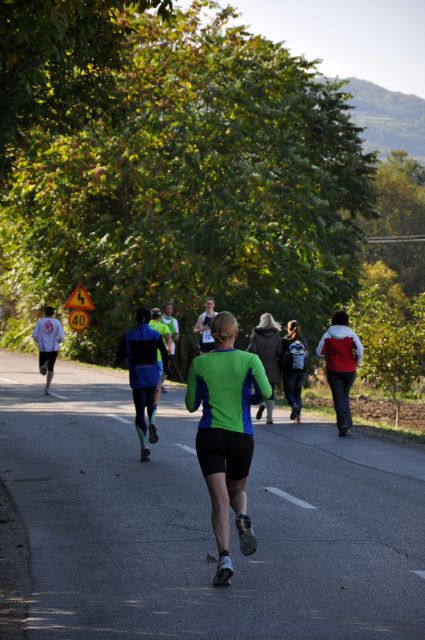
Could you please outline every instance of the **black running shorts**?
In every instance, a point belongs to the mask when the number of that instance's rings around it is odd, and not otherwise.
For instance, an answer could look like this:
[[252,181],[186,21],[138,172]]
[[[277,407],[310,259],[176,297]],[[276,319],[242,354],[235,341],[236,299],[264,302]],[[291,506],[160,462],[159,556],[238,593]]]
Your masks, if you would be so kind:
[[40,353],[39,351],[39,364],[40,368],[43,365],[47,365],[48,369],[49,372],[53,372],[54,368],[54,366],[58,353],[58,351],[54,351],[48,352],[41,351]]
[[248,476],[253,455],[254,449],[254,441],[251,435],[240,433],[218,428],[202,428],[198,430],[196,440],[196,447],[198,459],[203,475],[206,476],[216,473],[225,473],[231,480],[241,480]]

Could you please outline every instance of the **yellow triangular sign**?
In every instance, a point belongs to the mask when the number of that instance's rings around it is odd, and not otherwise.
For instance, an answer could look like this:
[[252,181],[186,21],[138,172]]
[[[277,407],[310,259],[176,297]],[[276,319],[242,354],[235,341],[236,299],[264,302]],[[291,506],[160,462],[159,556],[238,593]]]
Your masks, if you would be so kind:
[[78,283],[71,295],[65,303],[64,308],[80,309],[89,310],[94,310],[95,307],[85,287]]

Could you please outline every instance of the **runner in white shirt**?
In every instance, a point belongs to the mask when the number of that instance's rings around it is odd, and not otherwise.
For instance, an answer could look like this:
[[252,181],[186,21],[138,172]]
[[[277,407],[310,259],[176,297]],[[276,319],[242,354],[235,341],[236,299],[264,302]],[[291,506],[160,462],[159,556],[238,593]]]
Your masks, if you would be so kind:
[[208,297],[205,302],[205,307],[206,311],[199,316],[193,330],[195,334],[200,334],[199,350],[201,355],[215,349],[215,344],[211,332],[211,322],[218,312],[214,311],[215,302],[214,298]]
[[48,305],[45,309],[45,316],[37,322],[32,335],[36,342],[39,350],[39,366],[40,372],[43,376],[47,374],[45,390],[45,395],[50,395],[49,389],[54,373],[54,365],[57,357],[60,344],[64,338],[64,334],[62,326],[59,320],[53,317],[54,313],[54,308]]

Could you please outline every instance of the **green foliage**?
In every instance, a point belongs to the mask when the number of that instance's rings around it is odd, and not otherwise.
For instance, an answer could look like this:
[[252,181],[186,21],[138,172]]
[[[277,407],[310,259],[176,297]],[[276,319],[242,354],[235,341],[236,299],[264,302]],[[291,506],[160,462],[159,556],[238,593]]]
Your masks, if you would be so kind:
[[[425,167],[402,152],[393,152],[387,161],[379,167],[376,183],[378,197],[376,206],[378,217],[370,220],[365,223],[366,234],[373,236],[417,235],[424,235],[425,223]],[[368,244],[366,252],[368,262],[382,261],[398,274],[398,280],[408,296],[417,295],[425,290],[425,254],[423,241],[393,244]]]
[[215,11],[207,24],[201,20],[202,1],[185,13],[176,13],[171,23],[162,23],[146,15],[129,17],[128,39],[122,50],[122,71],[115,73],[114,110],[84,122],[78,131],[56,132],[41,126],[32,128],[28,145],[17,159],[0,216],[0,228],[4,241],[3,263],[9,265],[2,279],[2,294],[15,301],[19,315],[29,318],[42,299],[61,306],[78,280],[86,285],[97,307],[88,334],[75,343],[75,352],[89,361],[111,362],[119,334],[133,322],[134,308],[141,302],[155,307],[167,298],[175,300],[183,337],[178,346],[183,359],[189,358],[194,347],[191,329],[208,293],[216,296],[218,309],[233,309],[242,324],[242,340],[265,310],[284,320],[298,316],[312,339],[336,302],[344,302],[354,293],[358,271],[358,247],[363,237],[357,223],[358,214],[372,214],[374,157],[362,154],[358,130],[350,122],[341,84],[318,79],[313,64],[293,56],[284,48],[229,24],[235,14],[230,8]]
[[395,307],[390,297],[379,293],[379,285],[372,285],[361,289],[357,302],[349,304],[350,318],[354,329],[360,336],[365,349],[364,359],[360,371],[361,377],[373,386],[382,389],[390,394],[395,402],[399,402],[404,395],[411,391],[412,387],[425,373],[425,294],[419,295],[407,309],[410,313],[408,317]]
[[9,0],[0,3],[0,172],[5,172],[12,162],[15,148],[23,145],[26,128],[43,120],[43,126],[67,129],[102,112],[108,104],[108,97],[113,85],[110,70],[119,67],[123,37],[129,27],[127,16],[128,5],[140,12],[153,8],[164,17],[168,17],[172,6],[171,0],[140,0],[130,3],[119,0],[68,0],[59,2],[55,0],[38,0],[32,3],[25,0]]

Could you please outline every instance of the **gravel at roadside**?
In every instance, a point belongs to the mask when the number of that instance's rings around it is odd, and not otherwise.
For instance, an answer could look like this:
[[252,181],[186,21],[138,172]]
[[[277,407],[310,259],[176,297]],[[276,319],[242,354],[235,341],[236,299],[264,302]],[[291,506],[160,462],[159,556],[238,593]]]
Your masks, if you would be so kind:
[[26,603],[28,595],[31,591],[31,582],[29,572],[29,558],[25,527],[16,511],[4,485],[0,479],[0,640],[24,640],[24,629],[27,607]]

